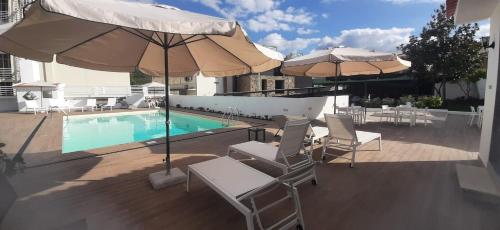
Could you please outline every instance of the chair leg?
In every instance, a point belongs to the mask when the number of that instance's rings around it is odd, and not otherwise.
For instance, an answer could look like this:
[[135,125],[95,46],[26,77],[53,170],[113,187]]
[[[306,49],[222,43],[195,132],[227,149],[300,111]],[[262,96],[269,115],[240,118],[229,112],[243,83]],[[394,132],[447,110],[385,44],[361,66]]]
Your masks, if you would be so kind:
[[356,151],[356,146],[353,147],[352,157],[350,165],[351,168],[354,168],[355,163]]
[[281,130],[282,129],[277,129],[279,130],[275,133],[274,137],[277,137],[279,133]]
[[382,143],[381,136],[379,136],[379,151],[382,151]]
[[254,228],[253,217],[251,213],[247,213],[249,214],[245,214],[245,216],[247,224],[247,230],[254,230]]
[[186,192],[189,192],[190,189],[191,175],[189,168],[188,167],[187,173],[186,188]]
[[329,141],[330,140],[325,138],[325,141],[324,139],[323,144],[321,158],[321,162],[323,163],[325,159],[325,156],[327,145]]

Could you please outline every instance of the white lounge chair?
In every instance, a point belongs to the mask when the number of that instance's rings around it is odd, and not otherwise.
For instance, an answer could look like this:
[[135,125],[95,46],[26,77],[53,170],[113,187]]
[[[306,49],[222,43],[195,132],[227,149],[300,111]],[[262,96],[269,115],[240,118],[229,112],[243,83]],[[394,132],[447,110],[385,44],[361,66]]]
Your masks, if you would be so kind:
[[70,113],[70,107],[64,99],[56,99],[53,98],[49,99],[49,110],[52,111],[56,110],[56,111],[60,112],[62,111],[63,113],[66,108]]
[[82,107],[82,113],[84,109],[90,109],[92,112],[97,108],[96,99],[87,99],[86,104],[86,105]]
[[315,126],[311,126],[307,133],[306,141],[307,139],[310,144],[309,149],[309,154],[313,155],[312,154],[314,149],[314,144],[318,141],[328,136],[329,132],[328,128],[327,127]]
[[47,108],[44,108],[39,106],[37,101],[35,100],[27,100],[25,101],[26,105],[26,112],[33,111],[34,115],[38,114],[36,113],[39,112],[47,112]]
[[[322,160],[324,161],[326,155],[329,155],[342,158],[351,160],[350,167],[354,167],[357,148],[362,145],[372,141],[378,139],[379,143],[379,151],[382,151],[381,134],[379,133],[368,132],[362,131],[355,131],[354,125],[352,117],[348,115],[343,115],[325,114],[325,119],[329,130],[329,134],[323,143]],[[348,158],[326,152],[327,148],[344,148],[346,147],[352,150],[352,157]]]
[[389,106],[390,105],[382,105],[381,108],[380,118],[380,122],[382,122],[383,118],[386,118],[386,121],[390,122],[392,118],[396,119],[396,111],[391,109]]
[[115,98],[108,98],[107,104],[106,104],[101,107],[101,111],[102,111],[106,108],[108,108],[112,111],[114,109],[112,108],[116,106],[116,103],[117,99]]
[[[297,120],[295,121],[288,121],[285,126],[279,147],[277,147],[269,143],[265,143],[254,141],[246,142],[229,146],[227,155],[229,156],[233,153],[238,153],[255,159],[282,169],[284,174],[311,162],[312,162],[311,156],[306,154],[300,154],[300,152],[304,147],[304,142],[306,133],[310,126],[310,122],[306,120]],[[316,174],[310,176],[314,183],[316,183]]]
[[[309,164],[289,174],[286,174],[278,178],[274,178],[232,158],[228,157],[222,157],[191,165],[188,166],[186,191],[190,192],[191,175],[194,174],[226,200],[245,216],[248,230],[255,229],[254,219],[257,222],[259,229],[289,229],[292,227],[299,229],[305,229],[300,203],[299,195],[296,186],[308,180],[309,176],[314,170],[314,164]],[[269,226],[264,227],[261,218],[262,212],[274,206],[291,200],[293,203],[293,209],[291,213],[282,219]],[[263,207],[258,207],[255,198],[266,194],[284,185],[289,191],[287,195]],[[249,201],[250,205],[246,205],[244,201]]]

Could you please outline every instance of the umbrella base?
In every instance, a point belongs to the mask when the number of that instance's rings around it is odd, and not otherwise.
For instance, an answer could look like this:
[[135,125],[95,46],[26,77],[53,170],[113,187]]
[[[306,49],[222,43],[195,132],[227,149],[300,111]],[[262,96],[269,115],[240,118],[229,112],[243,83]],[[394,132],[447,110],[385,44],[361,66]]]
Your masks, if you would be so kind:
[[159,190],[160,189],[178,184],[183,183],[186,181],[186,174],[183,172],[178,168],[172,168],[169,175],[166,174],[166,170],[164,170],[150,174],[149,177],[150,182],[155,190]]

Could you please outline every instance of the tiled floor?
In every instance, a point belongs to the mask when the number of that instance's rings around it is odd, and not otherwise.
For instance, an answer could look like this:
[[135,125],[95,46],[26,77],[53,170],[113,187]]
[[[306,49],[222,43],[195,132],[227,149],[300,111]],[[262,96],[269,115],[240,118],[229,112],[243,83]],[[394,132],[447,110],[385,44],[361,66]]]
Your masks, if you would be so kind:
[[[500,204],[482,202],[460,190],[456,176],[455,163],[478,164],[479,130],[465,126],[467,117],[450,114],[445,122],[436,121],[426,127],[420,123],[415,127],[397,126],[387,123],[372,122],[357,128],[361,130],[381,132],[383,136],[383,151],[378,153],[376,142],[363,146],[359,152],[356,168],[351,169],[344,160],[328,158],[326,163],[316,165],[319,181],[318,187],[305,183],[299,189],[307,229],[500,229]],[[162,168],[163,145],[154,145],[76,160],[30,168],[9,178],[18,198],[1,224],[1,229],[217,229],[245,229],[245,218],[220,196],[195,178],[191,192],[186,194],[184,184],[154,192],[148,182],[147,175]],[[185,171],[188,164],[204,161],[224,154],[228,145],[246,141],[246,130],[237,129],[227,132],[172,143],[173,165]],[[0,118],[5,125],[0,127],[0,141],[6,144],[3,150],[11,154],[19,151],[29,134],[42,118],[25,115],[9,114],[0,114]],[[25,153],[34,155],[58,150],[60,143],[60,121],[54,119],[45,121],[26,148]],[[281,171],[250,160],[248,164],[277,177]],[[268,123],[268,140],[272,140],[275,129]],[[273,219],[276,213],[267,213],[266,218]],[[31,157],[32,161],[45,158]],[[317,147],[315,154],[317,159],[319,151]]]

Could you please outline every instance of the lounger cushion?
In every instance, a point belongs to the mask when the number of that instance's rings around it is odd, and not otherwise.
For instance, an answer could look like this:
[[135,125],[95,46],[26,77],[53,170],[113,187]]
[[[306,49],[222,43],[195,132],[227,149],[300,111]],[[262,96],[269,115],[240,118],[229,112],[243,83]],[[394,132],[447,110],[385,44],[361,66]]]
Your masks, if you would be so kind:
[[373,140],[377,139],[382,135],[379,133],[370,132],[360,131],[356,131],[357,138],[359,143],[361,144],[365,144]]
[[311,128],[315,138],[317,139],[320,138],[325,137],[329,135],[329,131],[327,127],[322,127],[316,126]]
[[234,159],[226,156],[227,157],[222,157],[195,164],[189,165],[189,169],[193,171],[201,177],[207,183],[221,191],[225,194],[236,199],[238,197],[257,188],[261,187],[276,180],[276,179]]
[[230,151],[233,151],[242,153],[246,155],[251,155],[255,157],[262,158],[270,161],[274,161],[275,160],[278,153],[278,147],[275,146],[271,144],[254,141],[248,141],[250,142],[246,142],[234,145],[229,146]]

